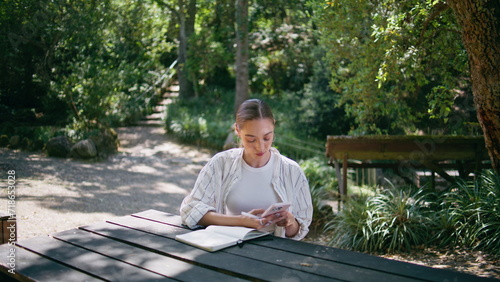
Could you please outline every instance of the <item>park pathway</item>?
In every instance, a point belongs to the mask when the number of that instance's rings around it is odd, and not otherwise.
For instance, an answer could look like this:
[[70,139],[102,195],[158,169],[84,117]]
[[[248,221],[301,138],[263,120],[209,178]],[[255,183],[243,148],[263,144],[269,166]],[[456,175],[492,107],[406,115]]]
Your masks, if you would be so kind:
[[[3,188],[7,178],[7,171],[14,170],[17,179],[15,208],[18,222],[18,240],[49,234],[98,222],[148,209],[153,209],[173,213],[177,213],[181,201],[189,192],[193,186],[199,171],[212,155],[208,150],[181,144],[165,133],[162,117],[157,114],[164,109],[158,106],[157,112],[136,126],[115,128],[121,143],[118,152],[104,161],[95,162],[67,159],[51,158],[40,152],[26,152],[0,148],[0,173]],[[8,206],[7,189],[0,189],[0,210],[6,210]]]

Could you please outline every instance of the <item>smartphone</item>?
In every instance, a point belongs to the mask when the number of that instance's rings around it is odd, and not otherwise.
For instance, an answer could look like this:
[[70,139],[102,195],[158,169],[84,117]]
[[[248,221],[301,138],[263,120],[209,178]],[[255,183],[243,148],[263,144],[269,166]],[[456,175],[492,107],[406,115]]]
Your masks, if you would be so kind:
[[247,216],[259,219],[266,216],[274,214],[280,212],[285,211],[292,205],[289,203],[276,203],[271,205],[270,205],[261,216],[257,216],[246,212],[242,212],[241,214]]
[[270,205],[266,210],[261,216],[261,217],[265,217],[276,213],[285,211],[292,205],[289,203],[277,203]]

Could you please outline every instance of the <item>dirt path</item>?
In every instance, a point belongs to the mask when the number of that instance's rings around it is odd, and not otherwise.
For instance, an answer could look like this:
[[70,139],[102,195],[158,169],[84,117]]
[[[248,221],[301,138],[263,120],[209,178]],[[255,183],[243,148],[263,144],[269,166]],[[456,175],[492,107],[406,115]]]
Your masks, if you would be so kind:
[[50,158],[40,153],[23,152],[0,148],[0,171],[1,175],[0,204],[0,211],[7,212],[8,202],[6,185],[7,171],[14,170],[17,179],[15,208],[18,222],[18,240],[49,234],[149,209],[155,209],[172,213],[178,213],[178,208],[182,199],[191,189],[199,171],[212,154],[206,150],[179,144],[167,136],[161,127],[127,127],[116,129],[122,143],[117,154],[102,162],[89,162],[67,159]]

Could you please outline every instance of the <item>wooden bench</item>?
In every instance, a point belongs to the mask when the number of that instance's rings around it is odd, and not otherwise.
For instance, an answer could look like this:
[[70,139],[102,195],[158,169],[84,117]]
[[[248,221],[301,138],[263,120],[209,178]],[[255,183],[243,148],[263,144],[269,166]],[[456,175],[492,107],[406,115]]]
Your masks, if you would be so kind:
[[[9,256],[12,252],[8,245],[0,245],[0,281],[11,279],[22,281],[165,281],[173,280],[182,281],[339,281],[494,281],[489,279],[443,269],[436,269],[355,252],[283,238],[271,237],[271,240],[250,241],[241,246],[235,246],[211,253],[174,240],[175,235],[190,232],[181,222],[179,216],[153,210],[148,210],[127,216],[46,236],[33,238],[18,242],[15,251],[16,256],[15,265],[9,265]],[[15,266],[15,273],[11,269]]]
[[470,137],[466,136],[405,136],[375,135],[373,136],[327,136],[326,153],[330,164],[336,168],[339,181],[339,191],[342,196],[347,195],[347,168],[389,168],[393,170],[405,179],[409,180],[406,174],[409,170],[423,169],[435,172],[448,181],[453,182],[454,178],[447,173],[445,169],[454,169],[459,171],[460,176],[464,177],[475,171],[479,171],[485,167],[491,166],[487,163],[489,159],[483,136]]

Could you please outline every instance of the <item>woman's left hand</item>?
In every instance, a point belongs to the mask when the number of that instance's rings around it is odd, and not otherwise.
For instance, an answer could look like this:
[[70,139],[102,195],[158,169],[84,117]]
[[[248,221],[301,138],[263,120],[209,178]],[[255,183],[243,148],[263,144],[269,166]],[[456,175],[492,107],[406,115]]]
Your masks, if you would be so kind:
[[277,226],[284,227],[286,231],[286,236],[288,237],[292,237],[296,235],[300,227],[297,221],[292,213],[288,211],[284,211],[284,212],[277,213],[273,215],[274,219],[271,220],[276,223]]

